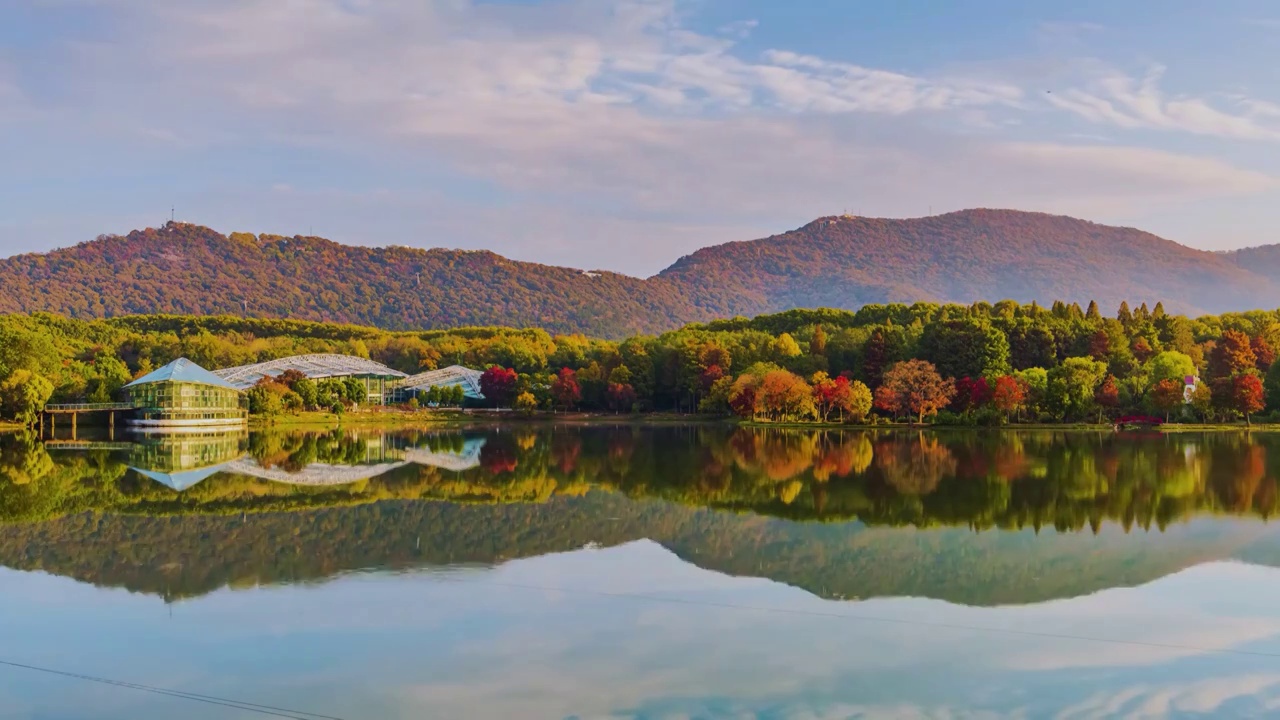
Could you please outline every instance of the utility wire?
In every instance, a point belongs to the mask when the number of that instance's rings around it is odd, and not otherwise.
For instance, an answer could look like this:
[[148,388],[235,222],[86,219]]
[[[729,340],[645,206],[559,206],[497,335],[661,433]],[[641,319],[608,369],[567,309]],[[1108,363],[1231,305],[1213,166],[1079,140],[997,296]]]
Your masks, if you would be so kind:
[[338,717],[230,699],[156,687],[76,673],[10,661],[0,660],[0,666],[4,666],[40,672],[156,694],[258,713],[264,715],[285,718],[292,720],[344,720]]
[[443,578],[451,582],[555,593],[590,595],[607,598],[626,599],[685,605],[825,618],[887,623],[920,627],[1005,634],[1009,635],[1113,644],[1220,654],[1273,658],[1280,658],[1280,652],[1254,651],[1229,648],[1219,649],[1169,643],[1096,637],[1040,631],[978,626],[815,610],[744,605],[730,603],[651,595],[504,582],[476,581],[453,578]]

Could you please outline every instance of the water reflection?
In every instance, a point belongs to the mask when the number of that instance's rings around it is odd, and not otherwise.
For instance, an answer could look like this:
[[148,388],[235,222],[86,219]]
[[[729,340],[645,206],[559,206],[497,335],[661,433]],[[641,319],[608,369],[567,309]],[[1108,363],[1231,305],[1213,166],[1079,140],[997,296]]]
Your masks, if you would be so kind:
[[[532,425],[468,431],[315,431],[45,444],[26,436],[0,436],[0,626],[7,660],[346,718],[981,717],[1264,716],[1280,703],[1280,619],[1273,600],[1280,586],[1280,531],[1267,521],[1276,508],[1280,435],[1223,433],[1158,435],[1055,432],[798,432],[699,426],[554,427]],[[0,668],[0,718],[227,718],[229,710]]]
[[463,563],[492,564],[595,544],[609,546],[650,538],[704,568],[777,579],[829,598],[922,595],[972,604],[1030,602],[1148,581],[1206,560],[1235,558],[1280,565],[1280,549],[1266,520],[1275,510],[1279,437],[1265,434],[1138,435],[1056,432],[999,433],[823,432],[749,430],[719,427],[521,427],[461,432],[268,432],[234,436],[151,438],[135,443],[42,444],[18,435],[0,440],[0,563],[17,568],[40,568],[94,582],[174,597],[199,595],[225,585],[298,582],[368,568],[421,568]]

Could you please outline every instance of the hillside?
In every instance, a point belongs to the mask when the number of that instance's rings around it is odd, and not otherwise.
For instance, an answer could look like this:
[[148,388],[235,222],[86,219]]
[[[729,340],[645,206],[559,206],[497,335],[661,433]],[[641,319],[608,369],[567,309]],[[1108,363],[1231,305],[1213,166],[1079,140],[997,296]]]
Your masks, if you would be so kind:
[[99,239],[49,253],[20,255],[0,261],[0,312],[47,310],[85,319],[139,313],[234,314],[360,323],[392,329],[440,328],[467,325],[539,326],[555,332],[582,332],[607,338],[666,330],[691,321],[819,306],[854,309],[866,303],[930,301],[1096,301],[1109,313],[1124,299],[1132,303],[1163,301],[1168,311],[1193,314],[1280,306],[1280,245],[1221,254],[1196,250],[1135,229],[1109,227],[1067,217],[1005,210],[973,210],[906,220],[830,216],[778,236],[705,248],[685,257],[650,279],[513,261],[490,252],[353,247],[314,237],[223,235],[204,227],[180,223]]
[[238,314],[358,323],[396,329],[481,325],[536,326],[559,332],[579,331],[609,336],[655,331],[680,324],[692,313],[678,295],[663,292],[642,280],[613,273],[585,273],[580,270],[511,261],[491,252],[352,247],[319,238],[234,234],[229,237],[199,226],[171,222],[167,227],[102,238],[46,254],[28,254],[0,260],[0,312],[48,310],[80,318],[107,317],[137,313]]
[[1068,217],[1004,210],[971,210],[926,218],[895,220],[855,217],[825,217],[791,232],[759,240],[724,244],[699,250],[663,271],[658,277],[685,291],[694,305],[717,316],[752,315],[800,307],[824,306],[854,308],[862,304],[924,300],[968,303],[978,300],[1096,301],[1109,313],[1123,300],[1133,303],[1163,301],[1169,311],[1191,314],[1270,307],[1280,304],[1280,254],[1260,273],[1228,254],[1199,251],[1135,229],[1110,227]]

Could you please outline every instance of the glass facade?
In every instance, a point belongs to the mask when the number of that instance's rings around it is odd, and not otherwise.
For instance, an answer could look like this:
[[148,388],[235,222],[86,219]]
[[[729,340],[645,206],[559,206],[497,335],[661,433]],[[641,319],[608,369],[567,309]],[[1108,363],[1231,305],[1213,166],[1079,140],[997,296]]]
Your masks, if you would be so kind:
[[241,393],[234,389],[189,382],[159,381],[134,386],[127,389],[128,399],[137,408],[136,417],[145,420],[222,420],[246,417],[246,413],[241,407]]

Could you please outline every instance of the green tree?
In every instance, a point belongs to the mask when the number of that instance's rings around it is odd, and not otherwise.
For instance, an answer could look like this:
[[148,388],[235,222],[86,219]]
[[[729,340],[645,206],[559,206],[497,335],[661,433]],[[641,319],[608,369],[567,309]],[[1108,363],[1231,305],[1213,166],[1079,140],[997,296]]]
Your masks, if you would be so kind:
[[959,319],[930,324],[926,327],[920,343],[919,358],[932,363],[943,377],[985,377],[1005,374],[1009,369],[1009,343],[1004,333],[992,326],[989,322],[971,319]]
[[33,424],[52,395],[54,388],[51,382],[43,376],[26,369],[17,369],[0,383],[0,409],[7,418],[26,425]]
[[1088,357],[1068,357],[1058,366],[1048,371],[1046,398],[1048,409],[1065,419],[1081,419],[1089,416],[1094,408],[1095,389],[1099,386],[1107,375],[1107,364]]
[[1169,350],[1159,353],[1152,357],[1146,365],[1148,380],[1153,384],[1165,379],[1171,379],[1183,383],[1186,376],[1196,376],[1196,368],[1191,358],[1184,353],[1174,350]]
[[359,378],[348,376],[342,380],[342,389],[341,397],[351,403],[356,404],[361,404],[367,402],[368,398],[368,391],[364,382]]

